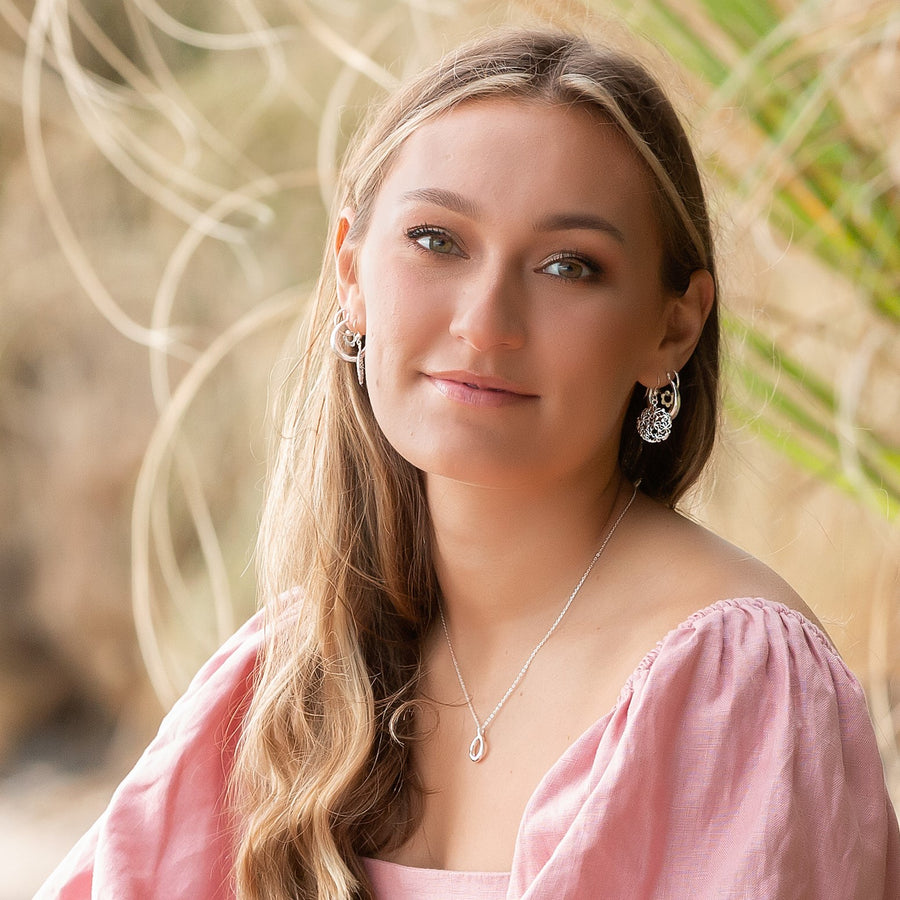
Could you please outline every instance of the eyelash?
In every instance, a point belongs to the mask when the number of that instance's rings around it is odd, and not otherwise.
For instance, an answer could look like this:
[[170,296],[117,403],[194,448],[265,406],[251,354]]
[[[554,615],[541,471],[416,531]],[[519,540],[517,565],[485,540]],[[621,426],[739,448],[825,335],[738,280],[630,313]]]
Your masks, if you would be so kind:
[[602,267],[592,259],[579,251],[572,249],[557,252],[541,264],[537,271],[541,272],[552,264],[570,260],[579,263],[591,271],[582,278],[573,278],[569,279],[558,276],[552,276],[561,281],[575,283],[595,280],[601,276],[603,271]]
[[438,226],[431,225],[427,223],[422,224],[406,230],[406,237],[412,244],[415,249],[421,252],[434,255],[442,255],[436,251],[431,250],[423,246],[418,242],[421,237],[432,236],[445,238],[459,248],[459,244],[448,231]]

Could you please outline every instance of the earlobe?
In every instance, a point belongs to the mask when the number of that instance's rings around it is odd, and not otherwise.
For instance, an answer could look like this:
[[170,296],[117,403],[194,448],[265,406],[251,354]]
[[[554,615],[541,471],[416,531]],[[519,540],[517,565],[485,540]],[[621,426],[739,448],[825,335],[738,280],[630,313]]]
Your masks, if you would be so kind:
[[348,207],[341,211],[336,230],[333,250],[335,262],[335,272],[337,296],[340,307],[345,311],[348,321],[352,322],[354,329],[365,334],[365,305],[358,278],[357,267],[358,245],[349,236],[356,213]]

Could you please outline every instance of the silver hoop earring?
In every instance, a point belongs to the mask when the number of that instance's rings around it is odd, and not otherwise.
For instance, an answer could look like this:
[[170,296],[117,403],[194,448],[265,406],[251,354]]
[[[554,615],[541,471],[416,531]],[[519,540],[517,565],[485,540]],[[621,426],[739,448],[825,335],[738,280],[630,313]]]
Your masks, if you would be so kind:
[[646,443],[658,443],[664,441],[670,436],[672,429],[672,422],[678,415],[681,405],[678,372],[667,373],[668,383],[664,388],[648,388],[646,393],[647,407],[642,411],[637,420],[637,432]]
[[336,311],[333,321],[334,326],[331,334],[330,345],[335,354],[344,361],[355,363],[358,381],[361,387],[365,382],[365,336],[351,327],[348,322],[346,311],[340,308]]

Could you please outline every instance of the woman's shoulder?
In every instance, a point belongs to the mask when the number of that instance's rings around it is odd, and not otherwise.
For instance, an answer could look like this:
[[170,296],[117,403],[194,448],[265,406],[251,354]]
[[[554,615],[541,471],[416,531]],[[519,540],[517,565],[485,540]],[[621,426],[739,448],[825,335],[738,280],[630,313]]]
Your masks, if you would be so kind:
[[745,737],[782,730],[787,736],[804,723],[811,728],[835,709],[841,711],[839,726],[853,735],[872,732],[863,689],[810,608],[785,580],[756,558],[690,520],[672,513],[658,515],[656,540],[664,533],[666,549],[659,560],[666,577],[653,576],[655,589],[667,599],[655,605],[659,611],[658,640],[645,655],[625,685],[618,701],[630,715],[649,708],[658,709],[651,719],[673,712],[683,736],[697,732]]
[[638,553],[652,564],[633,567],[632,571],[639,571],[642,595],[656,598],[657,615],[665,623],[662,634],[681,625],[697,625],[709,611],[721,614],[741,600],[763,601],[769,605],[791,611],[827,637],[827,633],[811,608],[786,580],[758,558],[685,515],[650,501],[642,509],[642,538]]
[[762,702],[765,694],[778,694],[786,683],[827,684],[829,693],[839,693],[860,703],[863,693],[856,678],[846,665],[816,615],[790,584],[762,561],[689,518],[655,505],[645,512],[645,536],[657,550],[652,571],[641,576],[644,610],[653,617],[657,640],[637,667],[624,692],[676,681],[697,697],[705,692],[720,698],[727,692],[746,695],[741,702]]

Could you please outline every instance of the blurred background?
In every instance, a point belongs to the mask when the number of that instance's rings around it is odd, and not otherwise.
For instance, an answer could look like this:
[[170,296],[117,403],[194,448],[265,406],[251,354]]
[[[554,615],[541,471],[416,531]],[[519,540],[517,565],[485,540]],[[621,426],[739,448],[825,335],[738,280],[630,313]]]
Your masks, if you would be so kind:
[[471,32],[509,21],[574,27],[637,54],[661,77],[687,121],[705,164],[720,246],[727,339],[726,417],[715,463],[688,511],[781,572],[809,602],[866,688],[895,802],[900,799],[900,539],[900,6],[893,0],[572,0],[496,3],[440,0],[0,0],[0,872],[0,900],[26,899],[92,821],[199,665],[254,608],[253,543],[266,466],[270,403],[292,358],[298,320],[318,272],[335,165],[367,102]]

